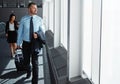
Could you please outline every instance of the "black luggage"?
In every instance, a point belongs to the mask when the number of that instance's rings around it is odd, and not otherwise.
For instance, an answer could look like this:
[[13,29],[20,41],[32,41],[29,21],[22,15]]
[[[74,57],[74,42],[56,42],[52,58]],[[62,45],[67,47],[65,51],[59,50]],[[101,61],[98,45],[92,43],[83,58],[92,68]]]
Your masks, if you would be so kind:
[[24,71],[25,69],[24,64],[24,60],[22,52],[22,49],[17,49],[15,53],[15,64],[17,71]]

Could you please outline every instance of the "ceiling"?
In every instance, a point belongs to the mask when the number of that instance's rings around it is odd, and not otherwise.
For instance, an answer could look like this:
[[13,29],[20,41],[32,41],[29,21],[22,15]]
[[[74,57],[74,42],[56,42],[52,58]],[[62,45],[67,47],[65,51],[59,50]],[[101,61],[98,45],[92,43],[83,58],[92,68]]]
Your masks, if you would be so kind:
[[27,7],[28,3],[31,2],[35,2],[36,3],[38,7],[42,7],[42,0],[0,0],[0,7],[3,8],[22,8]]

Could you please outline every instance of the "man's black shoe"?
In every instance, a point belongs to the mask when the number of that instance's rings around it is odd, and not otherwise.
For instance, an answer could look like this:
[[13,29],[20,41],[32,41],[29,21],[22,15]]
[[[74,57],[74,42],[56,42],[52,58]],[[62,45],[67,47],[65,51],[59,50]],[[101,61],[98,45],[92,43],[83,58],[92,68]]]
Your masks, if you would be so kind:
[[27,72],[26,78],[30,78],[31,74],[31,72],[29,72],[28,74]]

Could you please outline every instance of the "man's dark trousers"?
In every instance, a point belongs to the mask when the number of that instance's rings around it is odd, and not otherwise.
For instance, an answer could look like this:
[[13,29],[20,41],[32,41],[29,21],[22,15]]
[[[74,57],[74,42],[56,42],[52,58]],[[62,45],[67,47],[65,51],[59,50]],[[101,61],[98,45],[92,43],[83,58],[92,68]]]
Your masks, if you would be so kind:
[[38,84],[38,55],[35,53],[30,52],[32,51],[31,44],[30,42],[23,41],[23,45],[22,46],[23,50],[24,64],[26,67],[27,73],[30,73],[31,72],[30,59],[32,57],[31,61],[32,59],[32,77],[33,75],[32,80],[32,84]]

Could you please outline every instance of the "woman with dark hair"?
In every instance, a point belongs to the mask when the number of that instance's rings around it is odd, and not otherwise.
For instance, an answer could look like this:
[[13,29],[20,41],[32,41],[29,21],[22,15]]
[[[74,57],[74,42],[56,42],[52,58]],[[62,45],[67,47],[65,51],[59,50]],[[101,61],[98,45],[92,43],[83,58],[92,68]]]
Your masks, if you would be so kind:
[[16,17],[15,14],[11,13],[13,14],[10,14],[9,19],[10,20],[6,22],[6,29],[5,29],[7,40],[10,46],[11,54],[13,58],[14,56],[16,47],[17,47],[16,43],[17,39],[17,33],[18,27],[18,23],[19,22],[15,21]]

